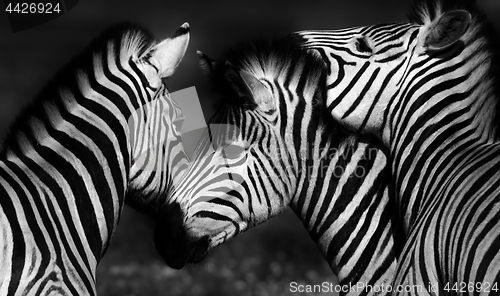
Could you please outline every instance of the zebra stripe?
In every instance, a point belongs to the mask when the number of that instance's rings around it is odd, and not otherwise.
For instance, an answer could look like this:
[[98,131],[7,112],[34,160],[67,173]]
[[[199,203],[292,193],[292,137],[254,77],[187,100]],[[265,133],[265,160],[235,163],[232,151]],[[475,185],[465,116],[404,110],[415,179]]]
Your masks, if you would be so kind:
[[[293,35],[304,47],[318,53],[330,67],[327,104],[332,116],[346,126],[379,136],[390,151],[396,198],[408,237],[399,264],[395,284],[419,285],[421,295],[442,295],[460,292],[460,285],[472,283],[480,285],[461,292],[471,294],[480,294],[488,284],[490,292],[499,293],[491,287],[500,285],[500,213],[497,208],[500,201],[500,154],[498,122],[499,107],[498,36],[473,1],[424,1],[412,5],[411,15],[414,23],[395,25],[380,25],[334,31],[302,31]],[[362,39],[365,46],[359,46]]]
[[67,65],[41,92],[33,103],[24,110],[11,128],[0,153],[0,247],[0,295],[96,295],[95,278],[96,267],[108,247],[125,202],[156,219],[159,206],[173,182],[187,165],[187,157],[182,146],[178,126],[183,119],[181,110],[172,100],[161,78],[170,76],[184,55],[189,39],[189,27],[186,23],[170,38],[158,43],[148,31],[135,25],[127,24],[116,25],[103,33],[82,54]]
[[220,95],[219,110],[209,122],[211,127],[197,147],[191,163],[162,210],[162,220],[157,224],[155,235],[157,249],[170,267],[181,268],[187,262],[200,262],[207,251],[244,231],[277,215],[290,205],[302,221],[342,284],[362,282],[372,284],[390,283],[395,272],[396,258],[394,242],[395,230],[392,225],[393,203],[389,196],[385,154],[370,137],[359,138],[351,136],[340,129],[325,111],[326,90],[325,85],[326,69],[320,60],[302,50],[288,39],[269,41],[262,40],[244,44],[227,54],[229,63],[216,63],[201,54],[201,66],[208,70],[211,81]]

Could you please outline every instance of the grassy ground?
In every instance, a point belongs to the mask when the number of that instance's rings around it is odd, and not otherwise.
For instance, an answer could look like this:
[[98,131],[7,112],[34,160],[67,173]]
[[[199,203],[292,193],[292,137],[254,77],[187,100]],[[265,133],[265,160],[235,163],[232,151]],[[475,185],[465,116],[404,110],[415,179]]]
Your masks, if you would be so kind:
[[325,281],[335,283],[335,277],[315,245],[310,239],[301,222],[291,210],[265,224],[250,230],[211,251],[203,263],[189,266],[180,271],[170,269],[156,253],[153,242],[153,233],[154,225],[140,214],[127,207],[117,233],[108,252],[98,268],[97,279],[98,295],[123,296],[148,295],[201,295],[210,296],[239,295],[243,296],[320,295],[337,295],[333,293],[292,293],[290,287],[291,282],[302,284],[321,284]]

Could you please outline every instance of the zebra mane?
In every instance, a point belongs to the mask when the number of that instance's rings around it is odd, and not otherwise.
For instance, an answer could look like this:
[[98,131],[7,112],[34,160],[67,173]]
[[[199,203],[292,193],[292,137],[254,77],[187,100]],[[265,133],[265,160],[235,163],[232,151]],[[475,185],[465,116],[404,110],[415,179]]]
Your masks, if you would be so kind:
[[[316,93],[313,97],[313,105],[326,105],[326,79],[327,71],[325,63],[317,56],[300,47],[293,38],[286,37],[284,38],[265,39],[260,38],[242,42],[232,48],[223,55],[224,59],[232,64],[237,71],[243,70],[248,72],[258,79],[265,79],[269,81],[280,80],[284,82],[289,83],[300,78],[305,78],[304,92],[313,91]],[[217,110],[226,109],[232,106],[253,108],[255,105],[253,98],[244,96],[231,85],[232,81],[227,81],[225,63],[215,63],[213,70],[208,73],[208,77],[212,87],[213,92],[217,94],[215,103]]]
[[413,0],[410,4],[409,10],[407,14],[408,19],[412,22],[423,25],[424,24],[431,21],[444,12],[458,9],[470,11],[473,15],[478,12],[475,0]]
[[86,49],[68,63],[47,83],[29,104],[25,106],[11,125],[0,149],[0,155],[4,156],[8,151],[19,152],[29,143],[36,144],[35,135],[39,130],[40,122],[49,124],[54,121],[51,110],[57,109],[60,114],[64,114],[71,102],[79,99],[79,78],[86,73],[90,78],[94,72],[94,59],[99,56],[104,62],[108,53],[111,49],[118,60],[126,60],[139,57],[156,44],[156,40],[151,32],[136,24],[126,22],[111,26],[92,41]]

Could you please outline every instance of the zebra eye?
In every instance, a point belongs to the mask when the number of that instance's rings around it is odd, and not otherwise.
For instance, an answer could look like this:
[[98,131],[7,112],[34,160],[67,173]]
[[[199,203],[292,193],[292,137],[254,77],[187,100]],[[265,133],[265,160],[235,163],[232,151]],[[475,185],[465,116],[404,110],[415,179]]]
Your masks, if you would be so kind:
[[373,53],[373,51],[371,47],[368,44],[365,38],[363,37],[356,39],[356,46],[357,50],[363,53]]
[[225,158],[232,159],[238,158],[245,150],[245,148],[237,145],[228,145],[223,148],[222,153]]

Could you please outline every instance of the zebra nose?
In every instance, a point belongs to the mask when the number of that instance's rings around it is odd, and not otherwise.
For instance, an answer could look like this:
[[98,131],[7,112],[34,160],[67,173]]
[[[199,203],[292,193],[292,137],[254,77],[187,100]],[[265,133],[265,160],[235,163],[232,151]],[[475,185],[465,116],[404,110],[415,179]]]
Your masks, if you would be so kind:
[[174,202],[170,204],[165,205],[161,208],[155,229],[154,238],[156,250],[161,255],[168,266],[177,269],[181,269],[185,264],[178,255],[182,249],[178,247],[184,240],[185,232],[183,225],[182,213],[181,208],[179,203]]
[[180,269],[184,267],[186,263],[197,263],[201,261],[205,258],[208,251],[209,243],[208,237],[203,237],[200,239],[196,239],[189,236],[183,222],[183,215],[180,204],[175,202],[162,207],[156,224],[154,238],[156,250],[162,257],[168,266],[175,269]]

